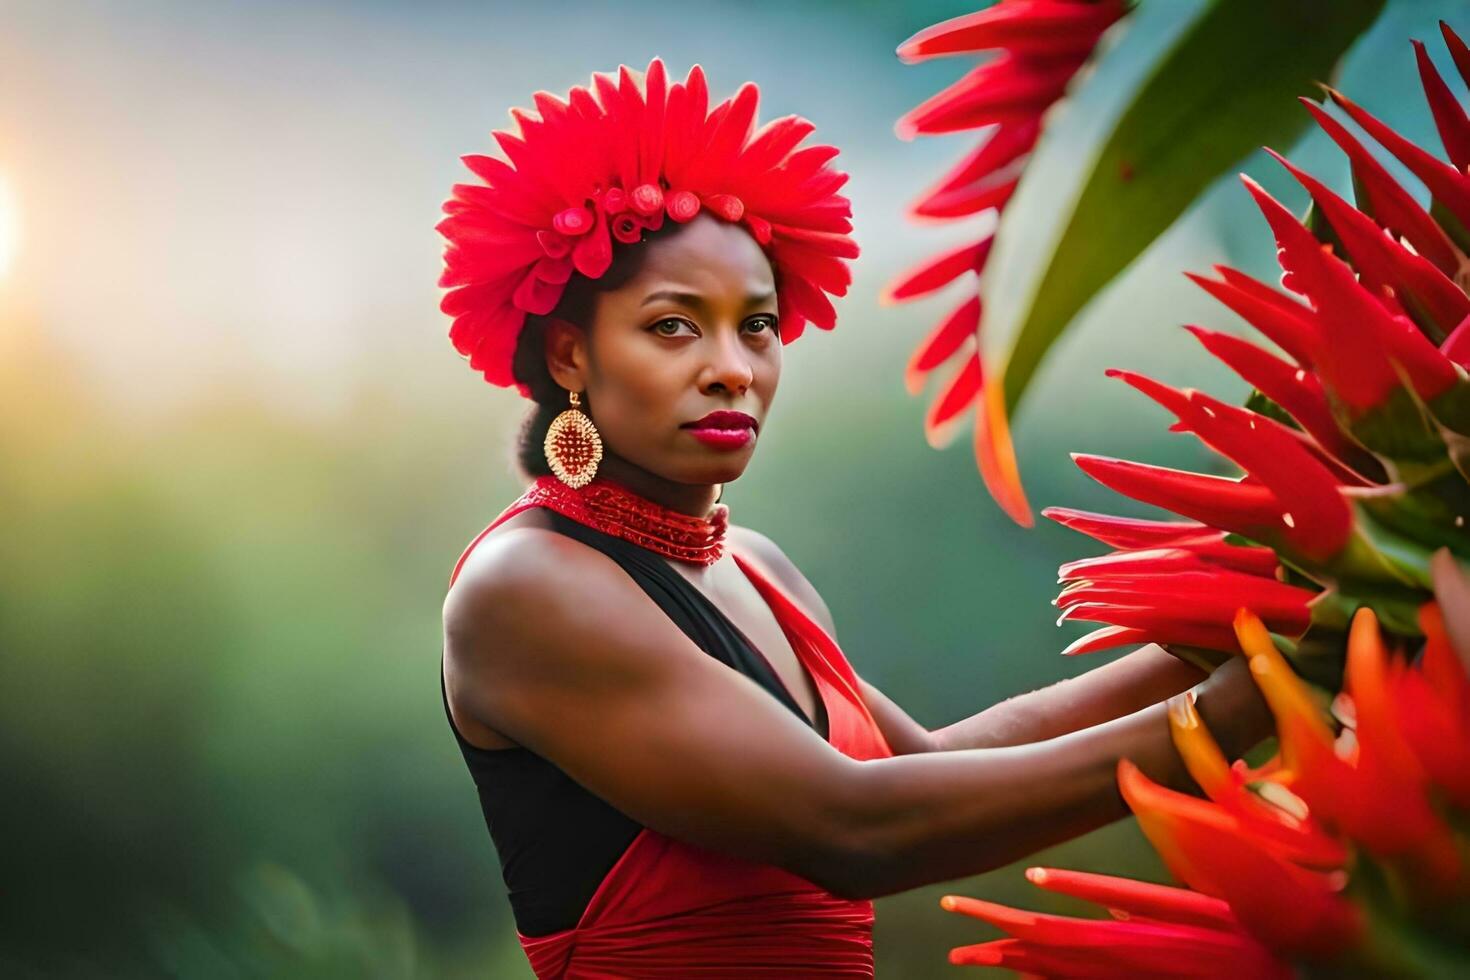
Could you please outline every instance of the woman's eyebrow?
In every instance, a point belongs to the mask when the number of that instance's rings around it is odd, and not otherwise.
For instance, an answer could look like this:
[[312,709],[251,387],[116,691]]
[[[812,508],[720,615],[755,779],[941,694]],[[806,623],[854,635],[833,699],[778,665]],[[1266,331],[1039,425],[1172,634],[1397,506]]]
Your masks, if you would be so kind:
[[705,305],[703,297],[696,293],[673,290],[658,290],[647,295],[641,305],[645,306],[662,299],[668,299],[698,309],[703,309]]
[[[696,309],[702,310],[706,307],[706,302],[703,296],[697,293],[674,290],[658,290],[647,295],[640,305],[645,306],[662,299],[668,299]],[[775,296],[774,290],[749,294],[746,301],[746,306],[753,306],[767,301]]]

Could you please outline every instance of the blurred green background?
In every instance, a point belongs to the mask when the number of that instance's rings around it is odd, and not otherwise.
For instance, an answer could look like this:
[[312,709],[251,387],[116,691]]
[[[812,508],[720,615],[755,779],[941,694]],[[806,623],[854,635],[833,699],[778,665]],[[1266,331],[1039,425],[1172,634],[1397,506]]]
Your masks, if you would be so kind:
[[[813,332],[787,350],[783,384],[752,469],[724,495],[734,518],[776,539],[825,596],[855,668],[933,728],[1102,662],[1055,656],[1081,629],[1054,628],[1055,566],[1096,549],[1053,526],[1021,531],[982,492],[964,433],[948,451],[933,452],[920,436],[924,400],[906,397],[900,376],[909,351],[958,293],[885,309],[875,297],[898,271],[974,234],[974,224],[910,225],[901,209],[972,144],[971,136],[899,142],[893,120],[968,67],[952,60],[901,66],[892,49],[918,28],[974,8],[956,2],[865,3],[48,3],[5,3],[0,46],[0,728],[4,855],[0,974],[12,977],[526,977],[492,847],[439,699],[440,603],[459,550],[520,490],[509,460],[523,401],[485,383],[452,352],[438,307],[438,206],[512,106],[660,54],[680,77],[698,61],[721,99],[748,78],[762,85],[761,120],[797,111],[842,152],[862,255],[834,333]],[[1122,364],[1235,398],[1244,386],[1207,359],[1178,325],[1234,323],[1179,273],[1223,260],[1274,279],[1273,244],[1237,182],[1226,178],[1091,306],[1042,371],[1015,427],[1031,501],[1138,513],[1085,480],[1066,458],[1071,449],[1205,468],[1209,458],[1101,370]],[[1153,852],[1126,821],[998,872],[878,901],[879,976],[957,976],[946,950],[996,934],[937,907],[949,891],[1041,908],[1073,908],[1026,885],[1019,869],[1035,862],[1161,879]],[[1400,0],[1349,54],[1340,87],[1411,137],[1432,141],[1408,46],[1461,4]],[[1110,54],[1143,66],[1199,3],[1152,0]],[[1347,168],[1315,134],[1290,155],[1342,189]],[[1298,210],[1306,196],[1259,152],[1241,165]],[[1109,111],[1119,93],[1095,86],[1056,116],[1056,139],[1067,138],[1067,113]]]

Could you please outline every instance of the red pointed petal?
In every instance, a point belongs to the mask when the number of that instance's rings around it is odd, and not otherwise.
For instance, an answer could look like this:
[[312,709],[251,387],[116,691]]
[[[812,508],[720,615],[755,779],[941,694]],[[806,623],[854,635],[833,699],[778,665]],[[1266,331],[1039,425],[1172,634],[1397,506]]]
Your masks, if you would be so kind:
[[1325,777],[1329,768],[1336,772],[1338,766],[1333,745],[1333,735],[1323,716],[1323,711],[1275,645],[1266,626],[1252,611],[1243,608],[1237,613],[1233,624],[1241,651],[1249,658],[1252,675],[1276,719],[1284,765],[1295,772],[1321,770]]
[[1166,614],[1176,619],[1231,620],[1240,607],[1247,606],[1264,618],[1279,616],[1298,617],[1320,592],[1285,583],[1272,576],[1253,574],[1201,563],[1199,567],[1184,569],[1123,568],[1069,582],[1056,601],[1063,608],[1082,602],[1145,606],[1174,602],[1188,607],[1168,610]]
[[798,146],[805,137],[813,132],[816,126],[811,122],[797,115],[788,115],[769,121],[755,134],[746,150],[746,164],[752,172],[759,172],[774,166]]
[[1016,123],[997,127],[980,145],[970,152],[920,196],[925,198],[947,191],[968,186],[980,181],[1017,160],[1033,148],[1040,133],[1040,118],[1033,118]]
[[1150,948],[1157,956],[1167,952],[1175,957],[1187,952],[1203,955],[1240,945],[1240,932],[1146,919],[1140,921],[1084,919],[1012,908],[1001,904],[962,896],[946,895],[940,901],[941,908],[985,921],[1024,941],[1055,950],[1082,948],[1123,947],[1138,951]]
[[1153,635],[1146,630],[1119,626],[1105,626],[1074,641],[1060,653],[1064,656],[1074,656],[1127,645],[1139,645],[1154,641]]
[[1285,286],[1311,299],[1324,342],[1314,362],[1322,380],[1355,409],[1364,410],[1378,405],[1402,385],[1397,368],[1401,367],[1422,399],[1432,399],[1455,384],[1458,376],[1453,366],[1410,322],[1392,315],[1361,285],[1348,266],[1333,255],[1290,212],[1247,175],[1241,178],[1269,222],[1277,241],[1280,261],[1286,271]]
[[[1423,604],[1417,619],[1426,638],[1422,667],[1423,676],[1439,694],[1453,715],[1462,718],[1468,734],[1470,734],[1470,714],[1461,709],[1470,709],[1470,666],[1461,662],[1452,647],[1439,604],[1433,601]],[[1465,774],[1470,779],[1470,767]],[[1470,752],[1470,743],[1465,749]]]
[[1160,521],[1114,516],[1061,507],[1049,507],[1041,512],[1046,517],[1062,525],[1116,548],[1141,548],[1179,546],[1209,537],[1218,540],[1223,537],[1222,532],[1199,522]]
[[1466,85],[1470,85],[1470,50],[1465,43],[1449,26],[1446,22],[1440,21],[1441,32],[1457,68]]
[[[1280,295],[1242,273],[1236,273],[1236,281],[1216,281],[1200,275],[1186,272],[1186,276],[1257,329],[1303,366],[1310,367],[1322,343],[1320,333],[1311,310],[1301,304]],[[1241,281],[1247,281],[1259,289],[1245,288]]]
[[1470,366],[1470,316],[1467,316],[1450,334],[1441,345],[1440,349],[1442,354],[1450,360],[1463,366]]
[[1277,857],[1308,867],[1326,870],[1340,869],[1347,858],[1347,849],[1339,839],[1326,833],[1309,818],[1289,814],[1247,788],[1244,771],[1228,763],[1223,753],[1206,728],[1194,705],[1193,694],[1183,692],[1168,699],[1170,731],[1175,744],[1191,775],[1209,797],[1239,819],[1244,829],[1265,849]]
[[915,136],[961,131],[995,123],[1015,123],[1034,117],[1063,95],[1078,63],[1036,63],[1005,55],[969,71],[957,81],[908,112],[895,123],[895,133],[902,139],[911,139]]
[[1413,39],[1420,77],[1443,145],[1448,155],[1458,170],[1464,172],[1470,165],[1470,119],[1435,67],[1423,43]]
[[1095,480],[1122,494],[1257,540],[1280,536],[1287,528],[1281,518],[1287,511],[1269,490],[1262,485],[1087,454],[1073,454],[1075,463]]
[[1341,551],[1353,531],[1353,515],[1350,505],[1343,499],[1337,479],[1327,467],[1304,448],[1291,431],[1274,420],[1226,403],[1194,390],[1180,391],[1129,371],[1108,371],[1109,376],[1121,378],[1176,415],[1182,426],[1261,481],[1285,510],[1280,519],[1287,526],[1283,534],[1302,555],[1321,560]]
[[1438,605],[1432,602],[1421,607],[1419,621],[1426,638],[1420,670],[1406,672],[1396,693],[1403,733],[1429,776],[1453,804],[1463,810],[1470,810],[1470,683],[1465,666],[1458,659],[1449,641]]
[[1413,300],[1438,330],[1436,337],[1440,339],[1470,314],[1470,298],[1447,276],[1425,258],[1405,248],[1368,217],[1314,178],[1300,170],[1283,157],[1268,148],[1267,152],[1284,165],[1308,191],[1341,239],[1364,280],[1376,286],[1387,285],[1403,298]]
[[1021,481],[1004,400],[1003,381],[998,376],[989,383],[977,404],[973,448],[978,470],[987,489],[1010,518],[1023,527],[1033,527],[1034,521]]
[[1460,264],[1458,252],[1446,234],[1432,218],[1346,128],[1315,102],[1304,97],[1300,100],[1328,135],[1347,155],[1366,201],[1359,201],[1359,206],[1384,226],[1407,239],[1417,252],[1427,258],[1448,275],[1454,275]]
[[977,243],[966,243],[942,253],[901,274],[893,280],[880,296],[880,303],[890,305],[934,292],[968,272],[979,272],[987,258],[993,238],[988,237]]
[[1308,371],[1275,357],[1264,350],[1236,337],[1188,325],[1187,329],[1213,354],[1233,369],[1245,380],[1283,408],[1328,451],[1341,459],[1350,460],[1361,454],[1361,450],[1345,437],[1332,414],[1319,380]]
[[910,217],[942,219],[969,216],[991,208],[1001,209],[1014,193],[1019,183],[1019,175],[993,178],[967,187],[944,191],[921,198],[912,205],[908,212]]
[[1392,700],[1394,682],[1388,661],[1388,654],[1371,608],[1364,606],[1355,613],[1350,627],[1344,681],[1344,687],[1354,703],[1355,730],[1361,751],[1365,743],[1403,778],[1413,780],[1421,774],[1416,761],[1403,742],[1396,710]]
[[827,232],[771,221],[769,225],[774,240],[785,240],[836,258],[856,258],[859,254],[859,248],[852,239],[843,234]]
[[1224,898],[1250,932],[1282,954],[1333,957],[1353,949],[1362,938],[1364,925],[1359,910],[1331,889],[1325,879],[1275,857],[1254,843],[1237,820],[1217,805],[1156,785],[1125,758],[1118,765],[1119,787],[1146,834],[1173,869],[1203,891]]
[[1470,177],[1457,171],[1396,132],[1336,90],[1328,89],[1332,99],[1356,122],[1421,180],[1435,198],[1446,206],[1462,223],[1470,224]]
[[1438,791],[1454,806],[1462,810],[1470,809],[1470,728],[1465,721],[1465,708],[1461,705],[1457,710],[1443,699],[1441,692],[1421,671],[1411,671],[1405,675],[1395,694],[1401,708],[1403,734]]
[[984,374],[978,350],[970,354],[932,402],[924,420],[924,435],[930,445],[936,448],[942,448],[951,436],[952,430],[947,425],[975,401],[984,382]]
[[[1228,625],[1217,622],[1206,622],[1177,618],[1165,610],[1103,603],[1082,603],[1065,610],[1058,622],[1078,621],[1105,623],[1146,633],[1150,641],[1165,645],[1179,645],[1232,653],[1236,645]],[[1276,624],[1286,631],[1290,623]],[[1301,633],[1303,626],[1293,629],[1292,633]]]
[[1034,867],[1026,869],[1026,877],[1031,883],[1043,889],[1085,900],[1107,908],[1169,922],[1230,930],[1239,929],[1239,924],[1226,902],[1191,890],[1105,875],[1061,869]]
[[[1016,971],[1022,979],[1063,978],[1070,980],[1115,980],[1119,977],[1170,977],[1176,980],[1218,980],[1222,977],[1248,977],[1263,980],[1291,980],[1292,968],[1244,933],[1232,933],[1228,942],[1223,944],[1214,936],[1202,938],[1186,927],[1164,926],[1159,940],[1130,933],[1084,945],[1063,947],[1018,939],[1004,939],[952,949],[948,960],[955,965],[997,966]],[[1115,924],[1137,930],[1144,922]]]
[[[1307,624],[1308,604],[1319,592],[1290,585],[1273,579],[1220,569],[1163,574],[1125,575],[1118,573],[1069,585],[1055,602],[1068,611],[1082,605],[1139,608],[1139,618],[1108,619],[1079,615],[1070,617],[1145,628],[1164,622],[1195,622],[1228,625],[1239,607],[1249,607],[1267,622],[1284,627],[1283,632],[1300,632]],[[1141,618],[1157,614],[1157,619]]]
[[905,373],[905,385],[911,395],[918,393],[929,373],[960,350],[967,339],[976,337],[980,326],[981,308],[980,298],[976,295],[965,300],[937,325],[916,349],[907,366]]
[[1126,12],[1126,5],[1116,0],[1085,4],[1047,0],[1012,0],[972,13],[963,15],[935,24],[916,33],[897,47],[897,55],[903,61],[911,63],[937,56],[971,53],[994,48],[1004,48],[1041,55],[1084,54],[1091,51],[1101,33]]
[[1274,576],[1279,565],[1275,552],[1268,548],[1222,545],[1208,556],[1186,547],[1163,548],[1117,551],[1104,555],[1065,563],[1058,568],[1059,580],[1064,582],[1085,579],[1099,580],[1114,574],[1156,574],[1162,572],[1206,571],[1223,568],[1259,576]]
[[1372,608],[1362,607],[1354,615],[1349,632],[1345,687],[1354,704],[1357,745],[1356,771],[1373,802],[1336,815],[1351,836],[1379,854],[1398,856],[1409,869],[1413,885],[1443,899],[1456,889],[1462,875],[1470,875],[1470,867],[1462,867],[1453,833],[1432,805],[1425,773],[1405,738],[1404,721],[1396,698],[1405,664],[1397,659],[1391,663]]

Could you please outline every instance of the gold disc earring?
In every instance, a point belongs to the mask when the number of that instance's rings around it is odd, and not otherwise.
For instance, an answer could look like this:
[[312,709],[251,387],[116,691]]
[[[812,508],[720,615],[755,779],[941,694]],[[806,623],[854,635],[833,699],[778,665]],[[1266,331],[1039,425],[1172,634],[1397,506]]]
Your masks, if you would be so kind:
[[580,488],[592,480],[603,454],[602,442],[598,431],[588,416],[580,410],[580,397],[577,391],[569,391],[570,407],[556,416],[549,427],[544,444],[545,457],[554,475],[563,483],[573,488]]

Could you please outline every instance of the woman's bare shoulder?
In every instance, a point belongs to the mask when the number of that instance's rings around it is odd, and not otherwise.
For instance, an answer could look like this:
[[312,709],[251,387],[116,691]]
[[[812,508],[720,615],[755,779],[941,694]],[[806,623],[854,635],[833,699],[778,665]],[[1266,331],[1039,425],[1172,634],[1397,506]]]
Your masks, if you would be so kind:
[[771,567],[773,571],[780,571],[784,578],[786,568],[794,569],[794,566],[779,546],[767,535],[753,528],[731,522],[728,526],[727,533],[732,544],[749,552]]
[[536,507],[514,515],[478,541],[465,560],[444,601],[444,625],[451,633],[472,631],[490,625],[509,615],[537,615],[573,590],[585,591],[587,587],[612,579],[620,571],[615,563],[598,551],[553,529],[545,513]]

